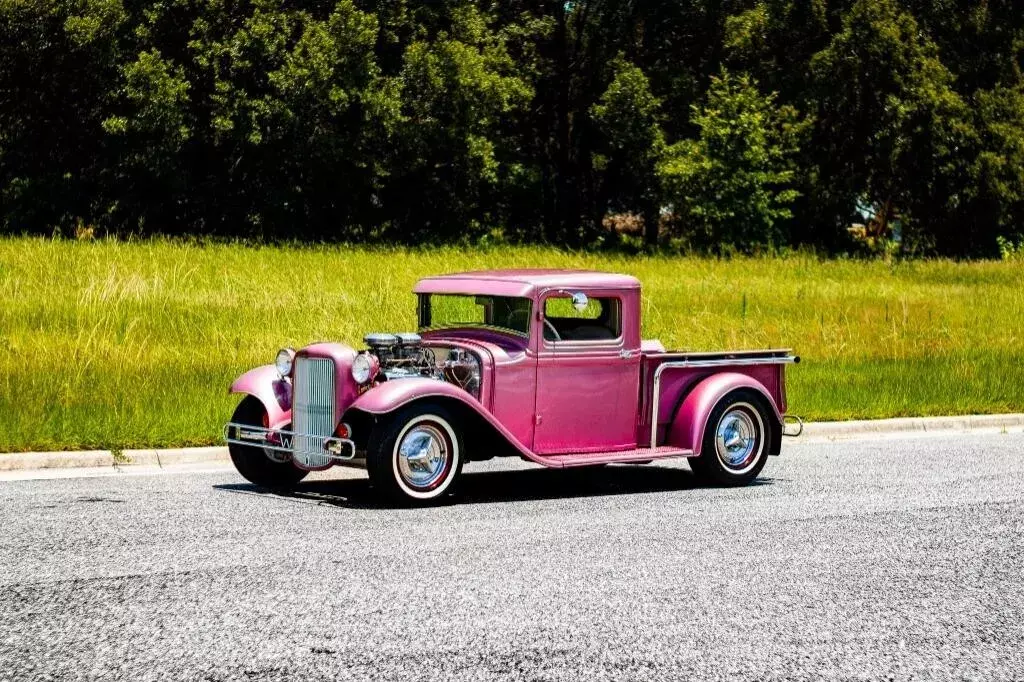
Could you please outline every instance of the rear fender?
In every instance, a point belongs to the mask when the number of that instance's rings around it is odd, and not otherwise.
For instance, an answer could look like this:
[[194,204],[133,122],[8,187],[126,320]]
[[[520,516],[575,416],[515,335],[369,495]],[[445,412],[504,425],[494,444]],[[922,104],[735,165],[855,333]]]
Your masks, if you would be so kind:
[[471,410],[520,454],[528,459],[542,463],[543,458],[537,456],[525,446],[475,398],[464,390],[450,383],[426,378],[404,378],[384,382],[374,387],[359,397],[349,408],[377,416],[388,414],[414,402],[427,399],[436,399],[443,402],[454,401],[467,410]]
[[769,406],[777,423],[772,425],[772,432],[768,434],[770,453],[777,454],[783,420],[777,405],[765,387],[759,382],[746,375],[732,372],[723,372],[706,378],[697,384],[686,396],[681,403],[670,426],[667,444],[683,448],[692,449],[697,456],[701,452],[703,437],[711,413],[717,404],[728,394],[738,389],[750,389],[760,394]]
[[267,411],[269,428],[279,428],[291,422],[291,405],[292,397],[291,384],[282,378],[274,365],[265,365],[253,369],[238,377],[232,384],[229,390],[230,394],[248,394],[259,400]]

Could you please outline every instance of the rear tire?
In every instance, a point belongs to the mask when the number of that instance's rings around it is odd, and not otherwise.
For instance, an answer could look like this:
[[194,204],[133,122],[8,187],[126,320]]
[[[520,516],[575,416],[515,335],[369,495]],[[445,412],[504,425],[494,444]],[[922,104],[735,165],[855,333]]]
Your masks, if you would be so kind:
[[401,504],[427,504],[434,503],[453,492],[464,462],[464,449],[461,435],[450,412],[435,402],[416,403],[387,416],[373,428],[367,448],[367,467],[371,485],[389,500]]
[[[235,467],[242,476],[252,483],[269,489],[290,490],[309,473],[297,467],[289,460],[285,461],[274,460],[262,447],[228,443],[229,453]],[[232,418],[232,422],[253,426],[265,427],[266,412],[261,402],[253,396],[246,396],[236,409]]]
[[711,412],[702,438],[701,456],[688,459],[691,469],[700,482],[707,485],[727,487],[746,485],[755,479],[766,464],[771,437],[772,411],[761,394],[750,389],[739,389],[724,396]]

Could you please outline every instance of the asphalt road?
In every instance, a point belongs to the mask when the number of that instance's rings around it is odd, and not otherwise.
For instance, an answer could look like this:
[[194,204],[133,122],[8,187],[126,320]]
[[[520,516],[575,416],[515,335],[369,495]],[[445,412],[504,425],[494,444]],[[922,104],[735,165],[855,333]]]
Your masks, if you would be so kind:
[[460,503],[426,510],[375,507],[364,479],[310,482],[294,497],[271,496],[246,485],[231,471],[0,483],[0,680],[67,679],[184,680],[488,679],[597,680],[728,678],[743,679],[1024,679],[1024,434],[995,434],[836,443],[790,443],[754,486],[731,490],[695,488],[685,464],[626,466],[574,472],[549,471],[501,461],[467,468]]

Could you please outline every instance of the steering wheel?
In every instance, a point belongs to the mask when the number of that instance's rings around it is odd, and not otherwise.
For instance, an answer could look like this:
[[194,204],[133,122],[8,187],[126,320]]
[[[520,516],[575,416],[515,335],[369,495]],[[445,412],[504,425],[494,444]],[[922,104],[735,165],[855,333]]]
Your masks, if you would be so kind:
[[529,311],[520,309],[521,310],[513,310],[506,316],[505,326],[511,329],[516,329],[519,327],[514,323],[513,319],[522,316],[524,319],[524,323],[528,323],[528,319]]
[[555,327],[546,317],[543,321],[546,328],[551,332],[554,337],[555,338],[552,340],[561,341],[562,339],[558,331]]

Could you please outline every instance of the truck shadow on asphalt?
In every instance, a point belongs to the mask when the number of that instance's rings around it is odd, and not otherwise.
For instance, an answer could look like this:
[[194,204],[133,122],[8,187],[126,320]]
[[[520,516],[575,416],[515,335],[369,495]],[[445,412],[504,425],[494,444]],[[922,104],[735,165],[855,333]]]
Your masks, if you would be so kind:
[[[465,472],[460,479],[458,492],[439,501],[437,505],[494,503],[639,494],[690,490],[702,488],[689,470],[654,466],[610,466],[597,469],[562,470],[536,469],[509,471]],[[258,495],[280,499],[358,509],[384,509],[397,507],[378,497],[366,478],[309,481],[301,483],[293,490],[286,492],[276,491],[245,483],[214,485],[215,489],[227,492]],[[762,476],[747,486],[773,485],[775,480]]]

